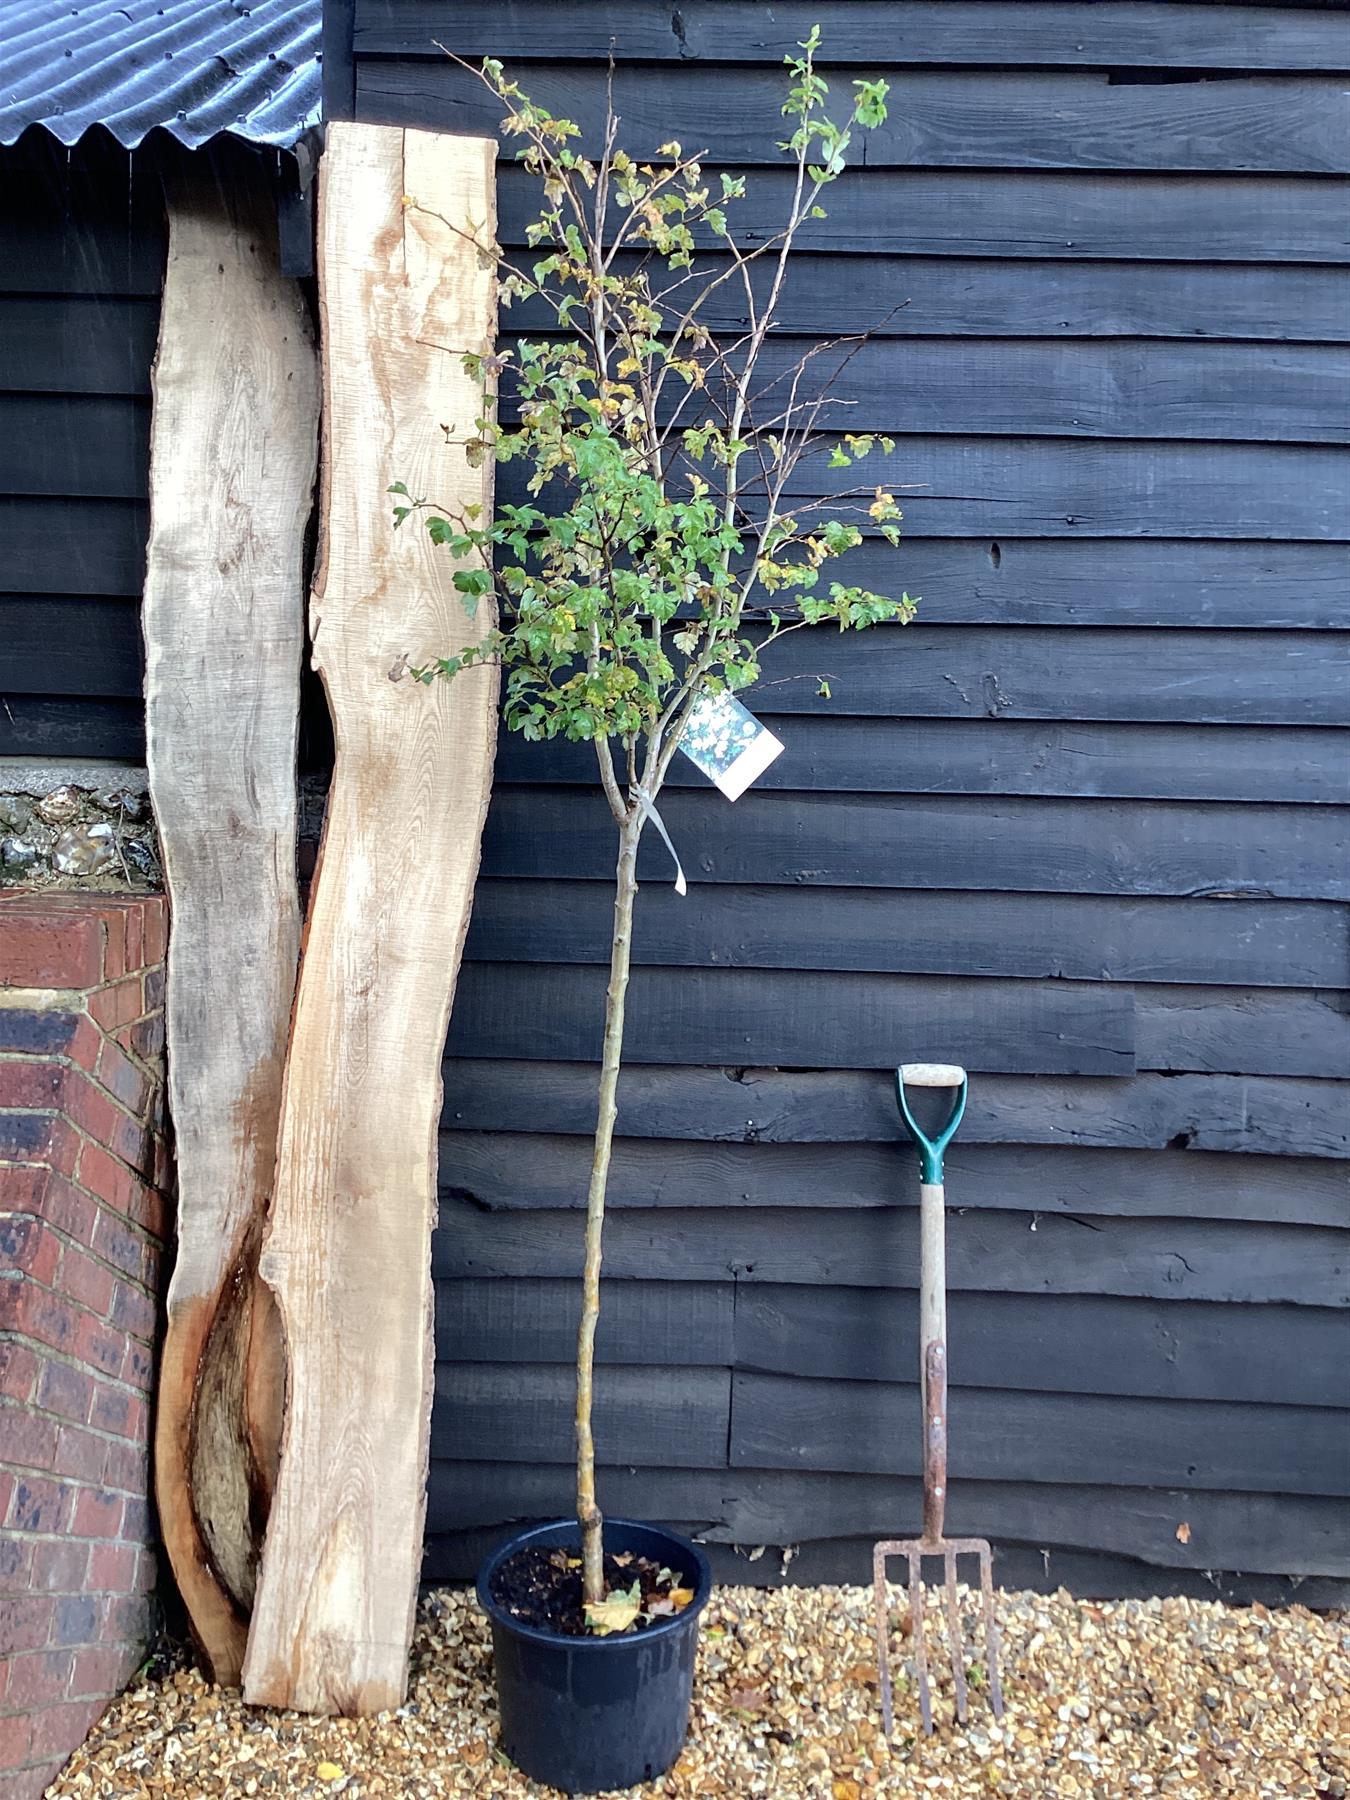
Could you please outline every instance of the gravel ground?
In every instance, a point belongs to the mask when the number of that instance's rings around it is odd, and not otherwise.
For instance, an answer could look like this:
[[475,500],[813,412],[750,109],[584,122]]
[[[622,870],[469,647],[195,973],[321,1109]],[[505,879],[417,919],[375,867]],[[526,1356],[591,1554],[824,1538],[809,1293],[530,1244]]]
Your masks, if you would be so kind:
[[[872,1795],[1012,1796],[1017,1800],[1144,1800],[1148,1797],[1274,1796],[1284,1800],[1343,1800],[1350,1786],[1350,1618],[1181,1600],[1084,1604],[1065,1595],[999,1594],[1008,1713],[1000,1730],[976,1693],[968,1729],[950,1724],[950,1670],[939,1692],[940,1731],[915,1740],[912,1690],[900,1685],[896,1736],[889,1747],[881,1735],[866,1588],[717,1590],[706,1616],[690,1741],[674,1771],[636,1794],[671,1796],[763,1796],[778,1800],[869,1800]],[[408,1705],[374,1720],[319,1720],[249,1708],[181,1664],[127,1691],[48,1793],[64,1797],[319,1795],[422,1797],[471,1794],[487,1800],[540,1800],[548,1792],[516,1774],[497,1749],[486,1623],[467,1592],[431,1595],[420,1614]],[[896,1667],[905,1659],[904,1603],[897,1601]],[[975,1612],[967,1599],[968,1643],[977,1643]]]

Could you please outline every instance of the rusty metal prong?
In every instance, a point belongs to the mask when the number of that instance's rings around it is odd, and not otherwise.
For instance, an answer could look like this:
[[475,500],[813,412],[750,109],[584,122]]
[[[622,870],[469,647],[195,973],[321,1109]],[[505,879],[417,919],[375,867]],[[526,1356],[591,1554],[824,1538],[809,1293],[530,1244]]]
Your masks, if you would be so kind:
[[886,1568],[887,1544],[879,1543],[874,1548],[873,1565],[875,1621],[884,1734],[889,1740],[893,1729],[893,1704],[889,1638],[889,1613]]
[[999,1669],[1000,1642],[992,1589],[992,1555],[990,1546],[986,1543],[981,1546],[979,1553],[981,1590],[985,1626],[987,1671],[991,1708],[995,1719],[1002,1720],[1004,1710]]
[[962,1723],[966,1722],[968,1701],[964,1662],[964,1650],[957,1590],[956,1550],[948,1545],[944,1552],[944,1581],[950,1656],[954,1679],[956,1717]]
[[909,1598],[911,1626],[922,1725],[925,1735],[931,1735],[934,1730],[930,1687],[925,1642],[922,1573],[922,1550],[916,1546],[906,1549],[909,1574]]

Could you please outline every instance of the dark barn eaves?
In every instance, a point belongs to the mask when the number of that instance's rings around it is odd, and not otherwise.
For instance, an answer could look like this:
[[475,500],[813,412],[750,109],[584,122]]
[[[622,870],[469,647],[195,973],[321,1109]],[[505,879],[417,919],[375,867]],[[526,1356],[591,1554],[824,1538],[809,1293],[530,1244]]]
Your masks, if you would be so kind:
[[125,147],[133,148],[158,126],[192,150],[224,133],[256,145],[292,150],[321,120],[321,0],[73,0],[13,0],[0,27],[0,144],[13,144],[28,127],[39,126],[70,147],[92,127],[102,125]]

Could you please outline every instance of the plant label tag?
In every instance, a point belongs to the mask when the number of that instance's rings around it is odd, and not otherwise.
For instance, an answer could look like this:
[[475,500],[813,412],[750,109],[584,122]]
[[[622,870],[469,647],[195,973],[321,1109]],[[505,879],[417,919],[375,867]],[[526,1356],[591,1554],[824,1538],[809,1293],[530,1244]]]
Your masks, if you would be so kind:
[[784,750],[784,744],[727,691],[703,696],[689,711],[678,748],[731,800],[735,802]]

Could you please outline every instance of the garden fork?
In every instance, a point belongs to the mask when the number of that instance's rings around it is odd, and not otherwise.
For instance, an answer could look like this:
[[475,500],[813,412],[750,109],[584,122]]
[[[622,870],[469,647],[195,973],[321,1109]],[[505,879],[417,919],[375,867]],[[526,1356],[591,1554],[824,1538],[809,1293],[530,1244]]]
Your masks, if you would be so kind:
[[[889,1737],[893,1727],[886,1560],[903,1554],[907,1560],[910,1617],[923,1732],[933,1732],[932,1703],[924,1629],[922,1558],[941,1557],[944,1563],[947,1624],[958,1720],[966,1721],[967,1687],[956,1580],[958,1554],[978,1556],[985,1628],[988,1689],[994,1717],[1002,1718],[1003,1708],[998,1666],[999,1638],[993,1603],[991,1546],[987,1540],[972,1538],[947,1539],[943,1534],[946,1495],[947,1429],[946,1302],[943,1155],[964,1113],[968,1084],[965,1071],[956,1065],[906,1064],[896,1071],[896,1095],[902,1118],[920,1153],[920,1279],[920,1371],[923,1429],[923,1529],[920,1538],[877,1542],[873,1557],[875,1614],[884,1730]],[[940,1133],[931,1140],[917,1124],[909,1104],[906,1088],[956,1088],[950,1112]]]

